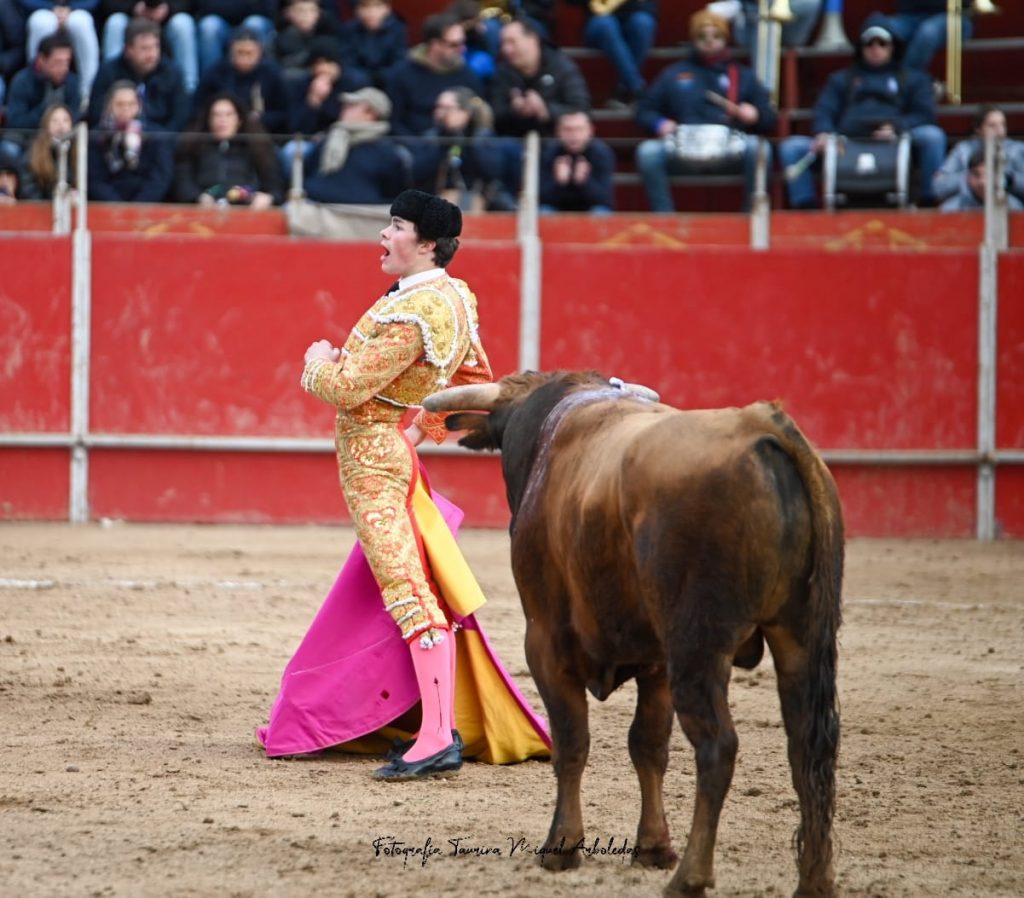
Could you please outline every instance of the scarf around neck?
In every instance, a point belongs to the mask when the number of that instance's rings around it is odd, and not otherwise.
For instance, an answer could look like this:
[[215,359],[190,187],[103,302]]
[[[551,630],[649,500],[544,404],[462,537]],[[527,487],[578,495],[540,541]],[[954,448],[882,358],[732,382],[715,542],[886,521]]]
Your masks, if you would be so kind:
[[359,144],[376,140],[384,136],[389,128],[388,122],[337,122],[331,125],[324,142],[324,148],[320,158],[319,171],[322,175],[336,171],[344,166],[351,148]]

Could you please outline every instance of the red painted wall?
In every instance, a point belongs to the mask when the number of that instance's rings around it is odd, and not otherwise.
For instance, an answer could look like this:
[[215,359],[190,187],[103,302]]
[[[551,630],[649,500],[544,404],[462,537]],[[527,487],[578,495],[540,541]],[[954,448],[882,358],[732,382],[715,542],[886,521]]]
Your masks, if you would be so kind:
[[[656,386],[668,402],[684,406],[719,406],[780,397],[811,439],[822,449],[969,449],[976,439],[977,263],[975,250],[862,251],[707,249],[607,243],[597,247],[559,243],[552,234],[543,251],[542,368],[591,367]],[[268,236],[158,237],[100,232],[93,237],[93,355],[90,416],[93,433],[124,433],[331,437],[332,413],[297,387],[303,350],[320,335],[339,340],[366,305],[387,286],[373,244],[339,244]],[[328,454],[93,449],[90,453],[90,508],[94,517],[182,521],[337,521],[346,518],[332,461]],[[43,236],[0,240],[0,340],[0,428],[63,432],[69,424],[69,241]],[[974,533],[974,472],[968,465],[872,468],[835,465],[851,534],[969,536]],[[469,281],[480,297],[483,337],[498,376],[518,368],[520,252],[508,241],[468,240],[451,271]],[[1024,449],[1024,254],[1012,253],[1000,260],[999,447]],[[68,452],[58,449],[0,451],[0,518],[62,518],[67,514]],[[433,483],[466,508],[470,525],[504,526],[509,520],[497,461],[493,456],[425,456]],[[1024,476],[1007,465],[997,475],[999,517],[1006,535],[1024,535]]]

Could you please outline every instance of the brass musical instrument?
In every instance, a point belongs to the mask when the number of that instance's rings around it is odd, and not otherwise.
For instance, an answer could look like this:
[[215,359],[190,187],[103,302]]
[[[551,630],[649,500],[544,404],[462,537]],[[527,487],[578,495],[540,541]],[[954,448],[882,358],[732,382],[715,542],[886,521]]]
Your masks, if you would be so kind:
[[628,0],[590,0],[589,5],[590,12],[595,15],[607,15],[613,13],[616,9],[624,4]]
[[821,26],[817,40],[814,45],[816,49],[834,52],[850,52],[854,48],[845,33],[843,25],[843,0],[826,0]]
[[513,16],[508,7],[508,0],[491,0],[480,8],[479,15],[481,19],[488,19],[500,17],[502,22],[507,22],[511,20]]
[[[946,75],[948,98],[953,105],[961,104],[962,74],[962,31],[963,4],[962,0],[947,0],[947,24]],[[990,0],[975,0],[972,12],[976,15],[985,15],[999,12],[999,8]]]
[[794,19],[789,0],[773,0],[769,6],[769,0],[759,0],[757,26],[756,68],[755,74],[770,93],[773,104],[778,105],[781,57],[782,24]]

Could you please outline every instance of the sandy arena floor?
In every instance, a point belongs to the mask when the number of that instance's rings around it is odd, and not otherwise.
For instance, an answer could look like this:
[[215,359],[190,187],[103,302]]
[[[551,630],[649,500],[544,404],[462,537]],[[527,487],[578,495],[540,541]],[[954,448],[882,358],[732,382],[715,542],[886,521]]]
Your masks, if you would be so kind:
[[[0,527],[0,889],[4,896],[414,896],[430,894],[520,896],[658,896],[670,873],[635,869],[618,857],[595,855],[573,873],[549,874],[511,847],[518,839],[540,845],[550,822],[555,782],[548,763],[534,762],[502,768],[470,763],[454,781],[391,786],[372,783],[368,774],[380,761],[335,754],[303,761],[267,761],[251,735],[271,707],[281,671],[353,542],[348,528],[6,525]],[[838,879],[848,896],[1020,898],[1024,884],[1024,543],[852,541],[848,548],[840,679],[843,724],[838,813]],[[797,820],[771,663],[734,676],[731,700],[740,738],[740,757],[718,838],[716,896],[789,896],[797,880],[789,840]],[[633,841],[639,810],[638,791],[625,744],[635,691],[629,683],[603,705],[591,700],[592,752],[583,792],[588,839]],[[504,661],[531,700],[538,701],[522,656],[523,621],[509,571],[505,533],[469,530],[460,541],[491,601],[479,614]],[[694,782],[692,753],[677,727],[666,785],[670,821],[677,844],[688,830]],[[428,843],[442,851],[425,861],[376,851],[373,845],[421,848]],[[473,852],[453,858],[452,841]]]

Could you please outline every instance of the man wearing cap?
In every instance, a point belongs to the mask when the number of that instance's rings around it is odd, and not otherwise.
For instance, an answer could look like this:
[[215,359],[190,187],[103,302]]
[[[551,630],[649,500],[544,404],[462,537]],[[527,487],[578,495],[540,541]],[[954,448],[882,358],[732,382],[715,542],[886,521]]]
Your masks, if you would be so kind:
[[392,203],[390,224],[381,232],[382,271],[399,279],[390,292],[378,299],[357,323],[340,349],[324,338],[309,345],[300,384],[306,391],[336,407],[336,447],[341,485],[359,541],[381,590],[384,605],[408,643],[423,705],[420,733],[411,747],[373,775],[388,782],[455,773],[462,765],[461,746],[452,733],[455,649],[451,622],[431,586],[431,576],[421,554],[411,500],[420,477],[414,446],[427,434],[439,443],[445,439],[444,416],[420,411],[407,431],[402,430],[403,417],[429,394],[450,385],[489,382],[493,375],[479,339],[476,299],[464,281],[450,277],[444,269],[456,252],[463,219],[457,205],[419,190],[405,190]]
[[[934,94],[928,76],[918,70],[901,66],[902,43],[896,39],[889,20],[875,13],[866,20],[859,33],[853,64],[829,76],[813,109],[811,127],[813,138],[801,135],[787,138],[779,148],[782,166],[793,165],[810,152],[821,153],[830,134],[835,133],[851,137],[893,141],[905,132],[910,134],[912,153],[920,172],[919,205],[935,205],[932,182],[945,157],[946,135],[936,124]],[[808,168],[787,183],[790,206],[794,208],[812,208],[818,205],[812,170]]]
[[[637,124],[656,138],[641,142],[636,151],[636,165],[643,181],[652,212],[672,212],[675,208],[669,178],[670,174],[705,170],[717,164],[720,170],[730,164],[742,166],[745,184],[744,207],[748,209],[754,185],[759,141],[758,136],[774,131],[777,116],[767,91],[750,68],[733,61],[727,46],[729,31],[728,20],[704,8],[691,16],[689,25],[695,55],[665,69],[640,98],[635,116]],[[742,157],[739,162],[711,161],[699,164],[673,157],[664,139],[676,133],[679,125],[718,125],[743,133]]]
[[347,204],[388,204],[411,183],[407,157],[388,136],[391,103],[387,96],[377,88],[365,87],[354,92],[341,94],[342,110],[338,121],[332,124],[306,161],[304,187],[307,198],[315,202]]

